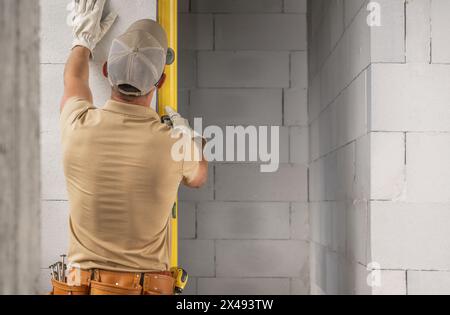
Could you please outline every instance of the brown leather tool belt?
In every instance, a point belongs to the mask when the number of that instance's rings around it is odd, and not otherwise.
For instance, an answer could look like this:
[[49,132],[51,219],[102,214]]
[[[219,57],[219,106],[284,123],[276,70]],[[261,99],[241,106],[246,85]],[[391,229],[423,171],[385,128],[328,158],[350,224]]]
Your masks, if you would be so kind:
[[90,270],[78,270],[70,270],[67,277],[67,283],[65,283],[52,279],[53,290],[50,294],[57,295],[174,295],[175,281],[170,271],[143,273],[119,272],[96,269]]

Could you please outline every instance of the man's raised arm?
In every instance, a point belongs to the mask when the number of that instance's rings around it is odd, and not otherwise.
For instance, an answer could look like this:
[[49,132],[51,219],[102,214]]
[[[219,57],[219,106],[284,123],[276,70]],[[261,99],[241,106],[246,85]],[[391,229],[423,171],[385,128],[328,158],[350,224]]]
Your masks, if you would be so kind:
[[96,46],[108,31],[114,22],[117,16],[114,12],[110,14],[102,20],[103,12],[106,0],[76,0],[72,14],[73,32],[73,46],[72,51],[66,64],[64,75],[64,95],[61,104],[61,111],[67,100],[73,97],[78,97],[86,100],[92,103],[92,94],[89,85],[89,59],[93,52]]
[[64,73],[64,94],[61,103],[61,112],[67,100],[73,97],[78,97],[92,103],[92,94],[89,85],[89,66],[90,50],[81,46],[76,46],[72,51],[67,61]]

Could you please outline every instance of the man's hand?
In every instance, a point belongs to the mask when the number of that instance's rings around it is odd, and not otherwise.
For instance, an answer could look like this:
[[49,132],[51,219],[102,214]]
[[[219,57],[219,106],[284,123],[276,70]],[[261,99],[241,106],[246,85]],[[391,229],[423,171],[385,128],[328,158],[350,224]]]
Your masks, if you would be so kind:
[[73,48],[77,46],[82,46],[88,48],[92,54],[94,49],[100,41],[109,30],[113,24],[117,17],[117,14],[112,12],[106,18],[102,20],[103,12],[106,0],[75,0],[74,12],[73,13],[73,34],[74,38],[73,43]]
[[183,133],[189,135],[193,138],[194,138],[193,130],[191,128],[187,119],[183,118],[178,112],[174,111],[171,107],[167,106],[165,110],[169,117],[172,123],[175,134],[177,137],[179,133]]
[[203,140],[204,143],[205,141],[203,137],[203,136],[194,131],[190,126],[188,120],[182,117],[179,113],[175,111],[170,107],[166,106],[165,110],[169,117],[172,123],[174,131],[176,137],[181,133],[183,133],[189,136],[194,139],[198,139],[199,138]]

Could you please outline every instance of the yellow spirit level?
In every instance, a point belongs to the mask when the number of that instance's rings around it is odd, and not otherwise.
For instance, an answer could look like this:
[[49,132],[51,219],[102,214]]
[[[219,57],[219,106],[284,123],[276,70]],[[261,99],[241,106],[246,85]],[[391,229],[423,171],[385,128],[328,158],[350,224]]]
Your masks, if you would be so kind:
[[[166,31],[168,38],[168,44],[171,49],[170,53],[172,56],[171,64],[167,65],[165,70],[166,78],[164,86],[159,90],[158,99],[159,116],[164,116],[165,114],[164,110],[166,106],[171,106],[176,112],[178,109],[178,28],[178,0],[158,0],[158,21]],[[171,268],[178,267],[178,210],[177,201],[174,206],[171,222],[171,247],[170,251],[171,255]]]

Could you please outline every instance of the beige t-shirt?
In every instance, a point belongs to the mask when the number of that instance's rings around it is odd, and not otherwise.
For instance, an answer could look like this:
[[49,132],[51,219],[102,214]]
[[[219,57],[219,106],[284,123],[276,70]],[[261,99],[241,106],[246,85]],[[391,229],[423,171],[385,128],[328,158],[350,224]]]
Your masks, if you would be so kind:
[[112,101],[108,101],[103,109],[98,109],[85,100],[74,98],[68,100],[61,114],[61,121],[63,160],[70,205],[70,232],[69,261],[80,265],[82,269],[96,268],[119,271],[140,272],[167,270],[171,267],[169,263],[170,243],[170,219],[180,183],[184,179],[189,182],[195,177],[199,166],[198,162],[183,161],[175,162],[171,155],[172,145],[178,140],[171,137],[171,129],[160,122],[160,117],[153,109]]

